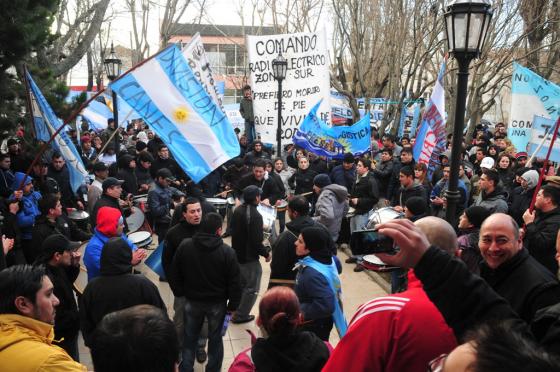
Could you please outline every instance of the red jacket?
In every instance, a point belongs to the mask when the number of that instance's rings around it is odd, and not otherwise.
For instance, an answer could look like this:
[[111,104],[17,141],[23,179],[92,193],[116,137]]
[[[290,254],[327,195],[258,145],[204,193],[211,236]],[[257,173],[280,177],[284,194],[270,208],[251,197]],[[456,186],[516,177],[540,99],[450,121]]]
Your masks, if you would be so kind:
[[448,327],[439,311],[429,299],[423,289],[419,280],[409,273],[409,283],[408,290],[402,293],[377,298],[360,306],[350,323],[347,334],[341,339],[323,370],[337,372],[346,370],[357,371],[390,371],[425,372],[429,362],[444,353],[448,353],[456,347],[457,343],[452,330]]

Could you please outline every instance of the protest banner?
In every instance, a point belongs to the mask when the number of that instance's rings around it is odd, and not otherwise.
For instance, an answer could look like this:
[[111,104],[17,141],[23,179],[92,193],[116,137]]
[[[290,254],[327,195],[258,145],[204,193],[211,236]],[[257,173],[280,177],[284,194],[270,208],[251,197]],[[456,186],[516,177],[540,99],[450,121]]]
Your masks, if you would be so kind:
[[224,112],[223,99],[222,101],[223,92],[221,96],[216,82],[213,77],[211,67],[206,55],[200,34],[197,32],[193,37],[188,45],[183,48],[182,53],[194,74],[195,78],[197,79],[219,108]]
[[267,35],[263,36],[247,36],[246,44],[248,52],[250,75],[250,83],[253,90],[253,108],[255,119],[255,130],[264,143],[276,143],[278,90],[278,85],[273,75],[272,60],[280,54],[287,59],[287,75],[282,84],[282,114],[281,137],[283,141],[291,139],[295,131],[303,121],[312,106],[323,100],[318,112],[321,119],[329,124],[331,120],[329,59],[326,46],[325,33],[297,33],[293,34]]
[[[553,129],[555,125],[555,120],[539,116],[534,116],[532,120],[531,137],[528,146],[528,153],[532,157],[541,158],[545,158],[548,152],[553,134]],[[560,162],[560,143],[556,142],[552,150],[551,149],[549,161]]]
[[239,111],[239,104],[227,104],[223,106],[225,113],[233,127],[234,128],[238,128],[242,133],[244,130],[244,120]]
[[351,153],[355,156],[359,156],[369,151],[370,147],[370,135],[369,114],[367,114],[359,121],[351,126],[336,126],[330,127],[318,117],[316,113],[321,103],[317,103],[306,117],[304,121],[296,131],[292,139],[294,144],[320,156],[325,156],[331,159],[343,159],[345,153]]
[[560,87],[538,75],[529,69],[522,66],[517,63],[513,63],[512,86],[512,91],[510,120],[508,128],[508,137],[519,152],[527,150],[527,145],[531,137],[532,120],[535,115],[552,119],[554,122],[559,116],[560,94]]

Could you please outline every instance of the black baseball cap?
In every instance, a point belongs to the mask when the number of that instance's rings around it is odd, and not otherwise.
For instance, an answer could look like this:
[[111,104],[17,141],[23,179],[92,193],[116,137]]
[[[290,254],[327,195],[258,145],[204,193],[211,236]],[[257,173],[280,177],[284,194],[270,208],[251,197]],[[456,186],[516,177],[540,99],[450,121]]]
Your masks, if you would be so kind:
[[173,181],[176,179],[170,170],[166,168],[162,168],[157,171],[156,176],[158,178],[164,178]]
[[48,237],[44,240],[41,246],[42,255],[47,257],[51,257],[55,253],[62,253],[65,251],[73,251],[80,247],[81,244],[79,242],[71,241],[65,236],[61,234],[56,234]]
[[125,182],[122,180],[120,180],[113,177],[109,177],[103,181],[102,186],[103,191],[105,191],[109,188],[115,186],[120,186]]

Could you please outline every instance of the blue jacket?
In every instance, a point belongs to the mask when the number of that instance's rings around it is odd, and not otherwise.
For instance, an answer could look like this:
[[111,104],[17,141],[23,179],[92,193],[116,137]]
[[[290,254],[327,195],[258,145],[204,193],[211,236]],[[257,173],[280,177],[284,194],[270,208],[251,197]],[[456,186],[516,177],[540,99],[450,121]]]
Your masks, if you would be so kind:
[[170,213],[170,205],[172,205],[172,191],[171,187],[162,188],[156,181],[154,188],[148,192],[148,204],[151,215],[153,218],[155,223],[170,223],[171,219]]
[[295,291],[301,304],[301,309],[305,320],[320,319],[332,316],[335,309],[335,298],[327,280],[323,275],[316,270],[308,266],[304,266],[299,269],[296,279]]
[[[94,229],[94,234],[86,247],[83,260],[87,270],[88,277],[88,281],[90,281],[94,278],[99,276],[100,272],[100,261],[102,249],[105,244],[110,238],[104,235],[96,229]],[[122,237],[127,243],[133,252],[138,249],[134,244],[126,235],[122,234],[121,238]]]
[[344,170],[343,165],[339,165],[334,167],[330,174],[330,178],[333,183],[346,187],[347,191],[351,191],[353,184],[356,179],[356,168],[354,164],[350,170]]
[[[42,197],[40,193],[33,190],[32,192],[22,197],[22,209],[17,214],[17,224],[20,229],[21,235],[21,239],[26,240],[32,240],[32,229],[35,222],[35,218],[41,214],[38,207],[38,202]],[[17,189],[25,176],[25,174],[21,172],[16,172],[12,186],[12,190],[17,190]],[[33,178],[27,177],[25,184],[31,183]],[[13,200],[13,194],[11,198]]]

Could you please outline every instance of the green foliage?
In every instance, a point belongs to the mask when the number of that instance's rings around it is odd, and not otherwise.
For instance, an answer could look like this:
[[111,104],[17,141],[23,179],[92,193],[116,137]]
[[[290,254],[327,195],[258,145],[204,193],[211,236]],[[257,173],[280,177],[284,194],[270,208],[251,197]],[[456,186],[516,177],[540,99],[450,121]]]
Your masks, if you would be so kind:
[[[39,49],[50,42],[49,28],[53,21],[53,16],[57,10],[59,0],[0,0],[0,53],[0,130],[14,130],[17,122],[28,122],[25,115],[27,111],[25,89],[21,78],[23,71],[23,63],[32,61],[32,55]],[[39,71],[35,70],[32,74],[59,116],[69,109],[64,107],[63,100],[69,90],[65,84],[57,81],[48,76],[48,71]],[[38,79],[35,73],[42,76]]]

